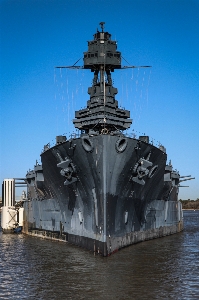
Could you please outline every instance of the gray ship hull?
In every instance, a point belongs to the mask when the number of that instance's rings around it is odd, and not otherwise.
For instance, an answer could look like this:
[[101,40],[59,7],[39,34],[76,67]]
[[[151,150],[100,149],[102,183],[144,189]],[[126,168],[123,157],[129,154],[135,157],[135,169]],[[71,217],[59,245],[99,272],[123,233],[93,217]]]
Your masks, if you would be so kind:
[[121,248],[134,243],[175,233],[183,230],[183,220],[181,204],[177,199],[177,185],[172,177],[172,171],[166,171],[166,153],[160,149],[145,141],[130,138],[117,134],[86,135],[66,141],[44,151],[41,156],[42,166],[38,165],[32,171],[27,174],[28,190],[28,200],[24,204],[24,224],[23,231],[28,234],[39,235],[48,238],[58,238],[107,256]]

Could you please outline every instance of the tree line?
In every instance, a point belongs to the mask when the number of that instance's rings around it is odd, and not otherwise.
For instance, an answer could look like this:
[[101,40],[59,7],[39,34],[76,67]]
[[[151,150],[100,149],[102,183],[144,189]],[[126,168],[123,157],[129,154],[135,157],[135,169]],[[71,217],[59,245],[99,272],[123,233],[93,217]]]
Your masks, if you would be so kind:
[[189,200],[191,199],[185,200],[181,200],[180,198],[180,200],[182,204],[182,208],[185,209],[199,209],[199,198],[196,200]]

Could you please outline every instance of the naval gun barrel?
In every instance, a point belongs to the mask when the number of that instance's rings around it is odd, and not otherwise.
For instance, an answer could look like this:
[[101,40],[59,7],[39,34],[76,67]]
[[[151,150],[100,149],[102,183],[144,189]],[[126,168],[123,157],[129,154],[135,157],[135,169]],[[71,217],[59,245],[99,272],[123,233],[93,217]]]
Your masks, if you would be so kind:
[[[194,177],[191,178],[186,178],[182,180],[178,181],[181,182],[191,180],[196,178]],[[179,178],[184,178],[185,176],[181,177]]]
[[179,187],[188,187],[190,186],[185,186],[179,185]]

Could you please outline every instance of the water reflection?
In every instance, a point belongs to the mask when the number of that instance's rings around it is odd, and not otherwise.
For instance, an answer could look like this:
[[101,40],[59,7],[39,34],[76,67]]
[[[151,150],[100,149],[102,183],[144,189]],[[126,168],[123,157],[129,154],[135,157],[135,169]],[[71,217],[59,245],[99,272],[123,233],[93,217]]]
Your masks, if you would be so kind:
[[22,235],[0,235],[0,299],[187,299],[198,299],[199,291],[199,211],[184,211],[185,229],[182,233],[168,237],[142,243],[126,248],[107,258],[95,256],[90,252],[68,244],[35,238]]

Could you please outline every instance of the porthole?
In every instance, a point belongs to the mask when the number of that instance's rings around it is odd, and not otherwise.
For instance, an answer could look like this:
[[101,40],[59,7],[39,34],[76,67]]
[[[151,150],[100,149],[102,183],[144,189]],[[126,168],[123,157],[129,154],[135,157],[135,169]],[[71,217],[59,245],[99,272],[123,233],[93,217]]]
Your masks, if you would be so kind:
[[126,138],[119,138],[116,142],[115,147],[117,152],[121,153],[122,152],[126,149],[127,145],[127,143],[128,143]]
[[92,142],[88,137],[84,136],[83,138],[82,136],[82,145],[85,151],[90,152],[94,151],[93,150],[93,143]]
[[156,172],[158,168],[158,165],[155,165],[154,168],[153,166],[149,172],[148,177],[151,178],[153,177]]

